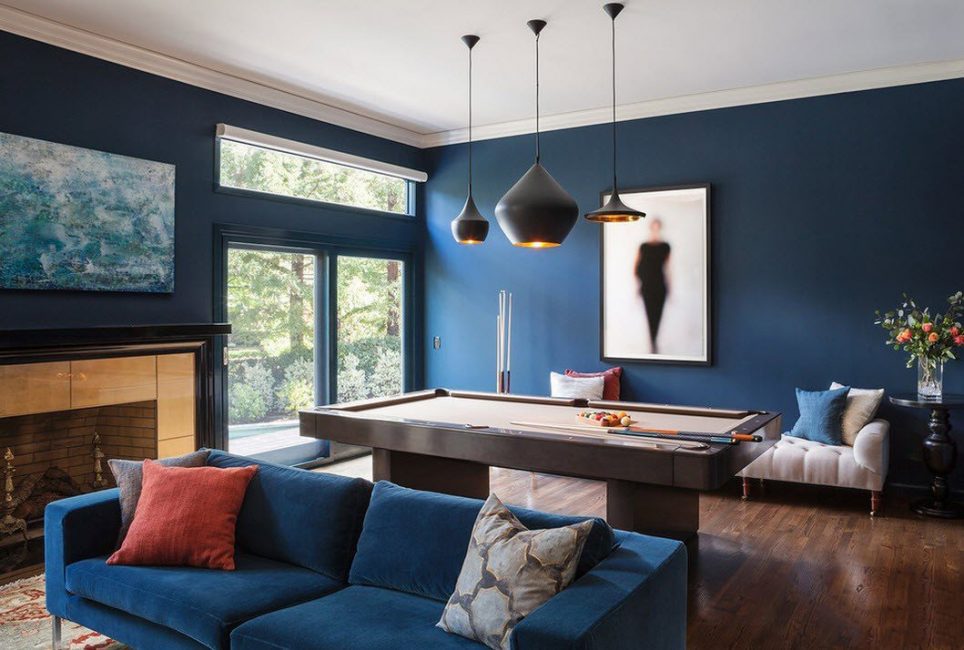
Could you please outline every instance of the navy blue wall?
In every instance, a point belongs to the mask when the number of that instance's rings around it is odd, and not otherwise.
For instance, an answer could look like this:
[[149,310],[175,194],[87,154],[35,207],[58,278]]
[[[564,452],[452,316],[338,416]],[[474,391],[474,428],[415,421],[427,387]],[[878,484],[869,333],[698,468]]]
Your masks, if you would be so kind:
[[[797,416],[793,387],[826,388],[832,380],[895,391],[914,389],[916,377],[899,354],[883,347],[884,333],[873,325],[874,309],[894,307],[903,290],[940,309],[946,296],[964,287],[961,182],[964,166],[964,80],[951,81],[639,120],[620,124],[620,183],[627,188],[703,182],[712,183],[715,361],[711,368],[626,364],[623,397],[636,400],[780,410],[789,428]],[[520,393],[547,394],[549,370],[604,368],[599,356],[599,227],[581,220],[562,247],[552,250],[513,249],[494,221],[494,204],[532,162],[533,137],[523,136],[476,143],[475,197],[480,208],[493,222],[488,242],[479,247],[460,247],[452,241],[448,226],[465,199],[466,146],[441,147],[428,152],[431,179],[426,188],[428,243],[426,255],[426,384],[491,391],[494,381],[496,291],[502,287],[514,292],[513,389]],[[607,125],[544,133],[543,163],[586,211],[598,206],[598,195],[611,182]],[[923,422],[918,415],[885,408],[883,412],[895,424],[891,481],[923,485],[928,476],[917,460]],[[946,389],[964,393],[964,363],[946,369]],[[442,349],[433,352],[429,340],[441,335]],[[959,467],[954,480],[960,487],[964,473]],[[955,422],[964,431],[964,417]]]
[[421,220],[365,214],[348,209],[311,206],[214,192],[214,129],[220,122],[416,168],[424,164],[421,150],[205,90],[0,32],[0,131],[168,163],[176,164],[176,217],[175,292],[168,295],[0,291],[0,328],[58,327],[191,322],[211,322],[213,314],[213,224],[218,223],[273,227],[343,238],[380,239],[419,247],[425,227]]

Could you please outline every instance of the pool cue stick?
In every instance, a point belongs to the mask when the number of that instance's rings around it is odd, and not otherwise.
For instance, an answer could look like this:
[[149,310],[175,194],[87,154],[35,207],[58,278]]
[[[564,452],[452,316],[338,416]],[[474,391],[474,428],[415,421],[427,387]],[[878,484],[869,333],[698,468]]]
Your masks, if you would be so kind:
[[712,436],[708,437],[689,435],[685,433],[668,434],[635,429],[608,429],[601,427],[611,433],[649,438],[668,439],[677,439],[690,441],[707,442],[732,445],[739,444],[740,441],[727,437]]
[[508,299],[507,321],[506,330],[506,343],[505,366],[505,393],[511,393],[511,351],[512,329],[512,293],[508,292]]
[[[618,429],[611,430],[603,427],[588,425],[572,425],[517,421],[512,421],[510,424],[535,428],[540,428],[564,430],[579,432],[583,431],[587,432],[606,433],[622,433],[622,430]],[[658,442],[654,439],[647,438],[646,442],[652,441],[652,444],[699,450],[708,448],[707,443],[700,441],[689,441],[681,439],[671,438],[664,443]],[[645,436],[634,436],[642,438]]]
[[758,442],[762,441],[762,436],[747,434],[721,433],[712,433],[680,430],[660,429],[645,428],[633,427],[632,425],[626,428],[630,431],[639,431],[645,433],[656,433],[666,435],[685,435],[690,437],[711,438],[729,438],[736,441]]
[[497,325],[496,348],[496,353],[497,357],[496,362],[496,392],[500,394],[502,393],[502,370],[501,365],[502,361],[501,346],[501,334],[502,330],[501,323],[501,315],[497,315],[496,320]]

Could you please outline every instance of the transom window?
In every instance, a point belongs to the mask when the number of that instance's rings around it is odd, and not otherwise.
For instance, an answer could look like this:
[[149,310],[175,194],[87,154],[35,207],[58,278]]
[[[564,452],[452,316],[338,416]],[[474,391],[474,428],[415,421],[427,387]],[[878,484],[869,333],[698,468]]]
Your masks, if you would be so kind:
[[414,215],[414,181],[425,179],[422,172],[258,133],[219,124],[218,131],[218,184],[224,188],[341,205],[404,215]]

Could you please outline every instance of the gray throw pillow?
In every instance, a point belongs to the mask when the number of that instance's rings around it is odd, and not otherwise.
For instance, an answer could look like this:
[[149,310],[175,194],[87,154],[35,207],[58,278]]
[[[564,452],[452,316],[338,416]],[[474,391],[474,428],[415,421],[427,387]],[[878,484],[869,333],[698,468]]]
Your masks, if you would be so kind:
[[454,592],[450,598],[437,625],[444,630],[478,641],[493,649],[509,649],[511,631],[526,616],[568,586],[573,580],[581,554],[592,525],[591,520],[567,526],[540,530],[528,530],[494,494],[488,498],[476,519],[467,553]]
[[[121,525],[118,544],[122,542],[133,520],[137,504],[141,494],[143,477],[142,470],[143,461],[109,459],[108,464],[119,490],[119,497],[121,512]],[[180,456],[162,459],[156,462],[168,467],[200,467],[206,465],[210,450],[200,450]]]

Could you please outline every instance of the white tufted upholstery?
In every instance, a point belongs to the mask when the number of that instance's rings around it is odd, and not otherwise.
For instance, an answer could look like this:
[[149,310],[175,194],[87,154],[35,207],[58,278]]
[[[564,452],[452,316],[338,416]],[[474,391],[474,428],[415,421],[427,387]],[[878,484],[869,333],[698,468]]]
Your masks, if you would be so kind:
[[886,478],[889,450],[888,441],[889,425],[886,421],[877,419],[869,423],[858,433],[853,447],[845,445],[834,446],[795,437],[784,434],[780,440],[765,453],[738,474],[743,477],[784,481],[881,491]]

